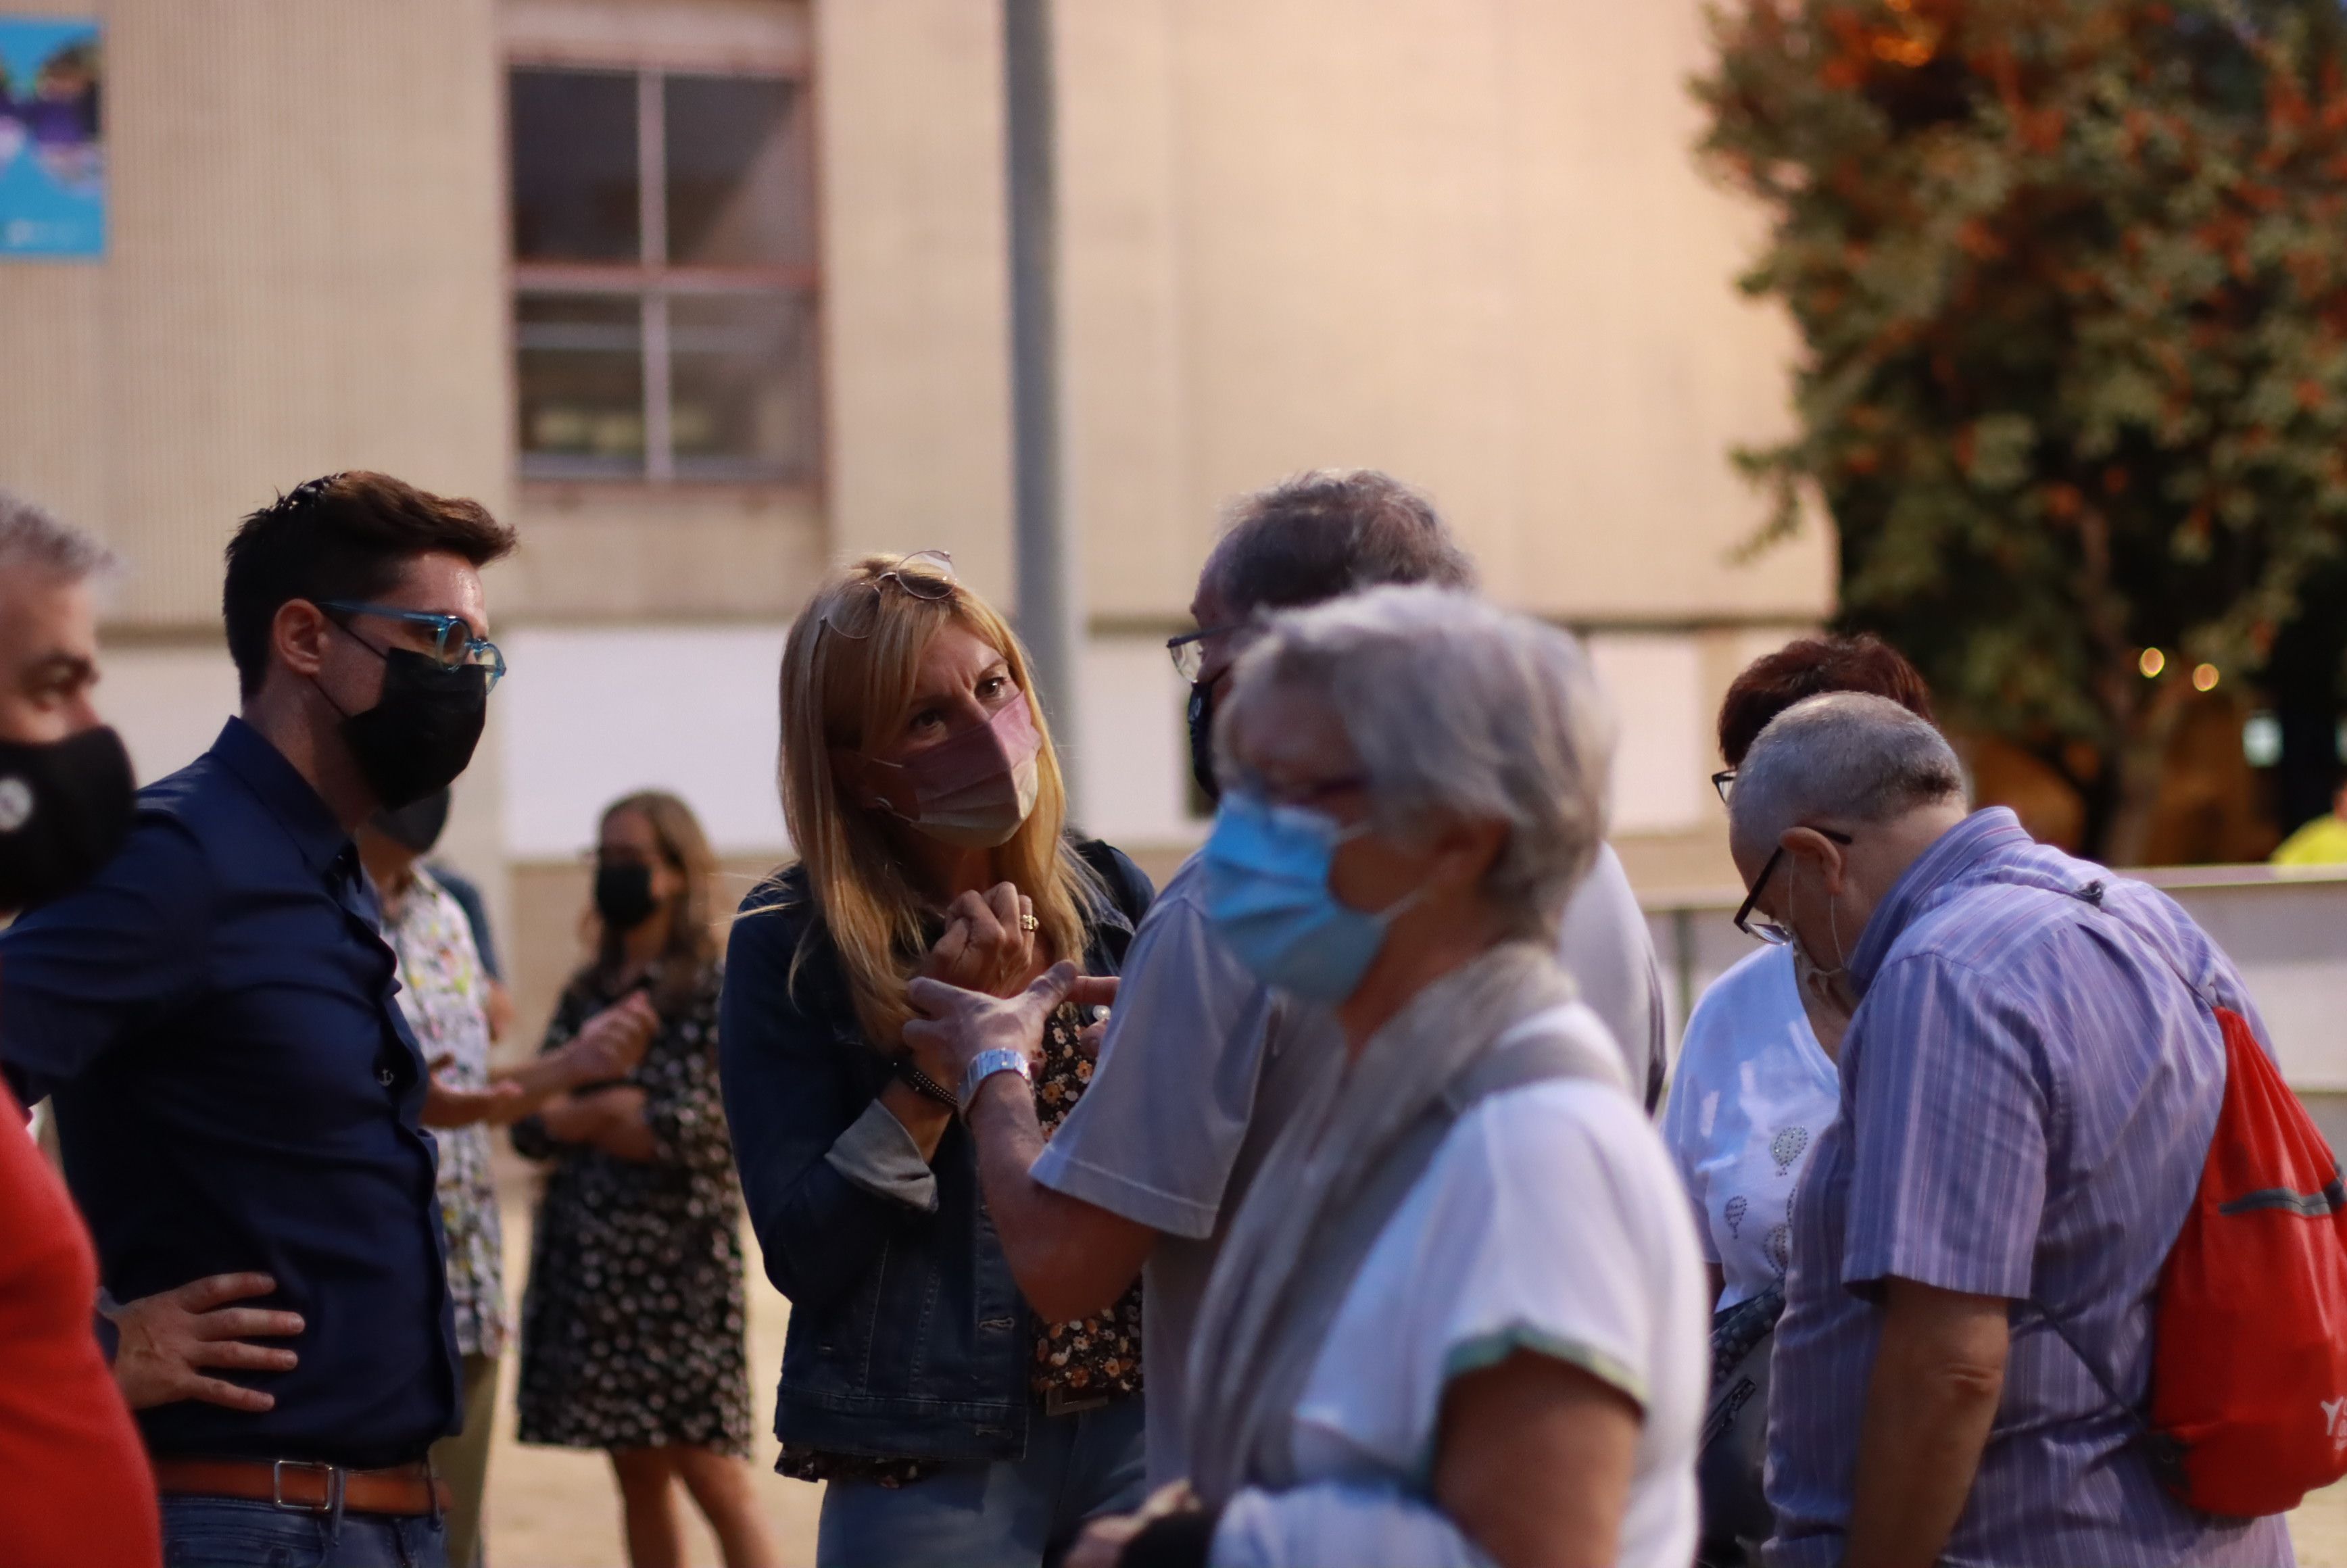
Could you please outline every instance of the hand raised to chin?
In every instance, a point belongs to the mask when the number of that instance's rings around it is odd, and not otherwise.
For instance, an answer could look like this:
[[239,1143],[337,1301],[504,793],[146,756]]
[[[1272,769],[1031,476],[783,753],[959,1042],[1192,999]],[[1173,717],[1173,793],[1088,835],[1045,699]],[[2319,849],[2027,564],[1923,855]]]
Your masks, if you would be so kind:
[[1032,978],[1038,956],[1034,937],[1027,923],[1032,918],[1031,902],[1006,881],[980,893],[972,890],[958,895],[946,909],[946,928],[919,968],[919,975],[965,989],[989,992],[999,997],[1012,996]]

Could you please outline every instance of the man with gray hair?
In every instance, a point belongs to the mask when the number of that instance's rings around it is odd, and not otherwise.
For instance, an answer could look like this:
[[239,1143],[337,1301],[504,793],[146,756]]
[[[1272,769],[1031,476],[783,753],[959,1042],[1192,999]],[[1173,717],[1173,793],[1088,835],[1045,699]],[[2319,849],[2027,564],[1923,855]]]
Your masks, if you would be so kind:
[[1829,996],[1850,1010],[1840,1057],[1842,1104],[1794,1199],[1787,1308],[1777,1330],[1767,1490],[1777,1520],[1769,1568],[1868,1564],[2287,1564],[2293,1559],[2283,1520],[2216,1521],[2169,1498],[2139,1443],[2150,1373],[2153,1291],[2196,1193],[2225,1090],[2225,1043],[2208,999],[2263,1027],[2232,964],[2172,901],[2150,887],[2033,842],[2004,807],[1968,814],[1957,759],[1931,725],[1887,699],[1841,692],[1799,702],[1767,726],[1743,762],[1731,799],[1731,849],[1750,892],[1736,923],[1758,939],[1798,945]]
[[[4,1081],[0,1088],[0,1534],[10,1562],[36,1568],[90,1563],[119,1568],[152,1564],[161,1553],[157,1502],[138,1432],[91,1329],[98,1276],[90,1239],[64,1186],[23,1131],[24,1112]],[[64,892],[96,870],[120,845],[131,818],[132,776],[120,741],[101,723],[89,700],[98,674],[92,579],[110,563],[102,546],[31,503],[0,491],[0,916]]]

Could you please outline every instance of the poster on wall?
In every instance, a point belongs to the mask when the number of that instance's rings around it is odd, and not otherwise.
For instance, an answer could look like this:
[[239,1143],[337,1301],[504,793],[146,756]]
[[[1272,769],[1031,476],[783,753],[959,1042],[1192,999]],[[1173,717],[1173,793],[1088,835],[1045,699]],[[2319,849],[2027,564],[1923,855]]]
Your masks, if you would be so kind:
[[0,258],[96,257],[104,253],[106,231],[105,164],[100,118],[101,89],[100,26],[95,19],[0,15]]

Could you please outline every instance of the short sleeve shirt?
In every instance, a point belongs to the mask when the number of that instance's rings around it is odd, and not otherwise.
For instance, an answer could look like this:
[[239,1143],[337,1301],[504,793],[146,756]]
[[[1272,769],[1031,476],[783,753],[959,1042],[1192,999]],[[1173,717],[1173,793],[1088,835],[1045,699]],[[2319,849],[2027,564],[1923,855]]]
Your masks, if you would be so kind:
[[[421,866],[384,930],[398,959],[399,1003],[427,1063],[449,1058],[442,1075],[457,1089],[478,1091],[488,1087],[490,1044],[486,1013],[487,982],[464,907],[431,871]],[[501,1281],[501,1229],[490,1163],[490,1134],[486,1124],[435,1130],[438,1152],[437,1193],[446,1236],[447,1276],[458,1348],[463,1355],[501,1356],[508,1336]]]
[[1143,1354],[1149,1379],[1147,1448],[1152,1485],[1179,1477],[1190,1336],[1221,1241],[1224,1216],[1235,1212],[1273,1143],[1298,1104],[1339,1060],[1336,1030],[1325,1012],[1282,1000],[1262,986],[1211,929],[1203,905],[1203,869],[1194,857],[1166,884],[1144,917],[1126,955],[1121,990],[1091,1083],[1030,1169],[1040,1184],[1163,1233],[1144,1270]]
[[1789,1260],[1794,1191],[1822,1134],[1840,1111],[1840,1083],[1835,1065],[1819,1046],[1801,1004],[1789,948],[1770,947],[1749,955],[1719,978],[1699,1000],[1689,1020],[1661,1130],[1696,1211],[1698,1237],[1706,1260],[1722,1267],[1725,1286],[1715,1309],[1726,1310],[1783,1281]]
[[[1229,1215],[1236,1212],[1266,1155],[1297,1108],[1341,1058],[1339,1032],[1327,1010],[1283,999],[1262,985],[1214,931],[1204,907],[1203,864],[1194,856],[1165,885],[1139,927],[1123,966],[1123,981],[1090,1089],[1030,1169],[1040,1184],[1163,1233],[1145,1269],[1144,1351],[1150,1380],[1148,1449],[1153,1486],[1179,1477],[1191,1333]],[[1656,972],[1648,930],[1616,856],[1604,848],[1565,915],[1561,957],[1624,1059],[1629,1081],[1642,1091],[1661,1075]]]
[[1617,1561],[1627,1568],[1681,1568],[1694,1553],[1697,1521],[1693,1465],[1707,1378],[1706,1287],[1688,1215],[1666,1153],[1638,1104],[1614,1086],[1575,1081],[1542,1083],[1492,1097],[1463,1115],[1374,1245],[1331,1327],[1296,1413],[1294,1455],[1299,1484],[1337,1480],[1423,1494],[1431,1469],[1443,1397],[1451,1380],[1526,1349],[1572,1363],[1636,1400],[1644,1415]]
[[2013,1301],[2013,1334],[2003,1392],[1972,1491],[1942,1560],[1958,1565],[2142,1568],[2175,1563],[2270,1568],[2292,1560],[2283,1520],[2215,1523],[2168,1498],[2134,1440],[2139,1421],[2102,1391],[2105,1380],[2139,1408],[2149,1380],[2152,1292],[2198,1184],[2224,1089],[2224,1048],[2214,1020],[2194,994],[2210,992],[2263,1029],[2233,967],[2175,904],[2153,889],[2031,842],[2009,810],[1973,815],[1924,853],[1874,911],[1850,963],[1861,999],[1843,1044],[1841,1115],[1823,1137],[1798,1196],[1787,1307],[1774,1351],[1768,1491],[1778,1525],[1765,1559],[1774,1568],[1823,1568],[1842,1560],[1884,1282],[1891,1277]]

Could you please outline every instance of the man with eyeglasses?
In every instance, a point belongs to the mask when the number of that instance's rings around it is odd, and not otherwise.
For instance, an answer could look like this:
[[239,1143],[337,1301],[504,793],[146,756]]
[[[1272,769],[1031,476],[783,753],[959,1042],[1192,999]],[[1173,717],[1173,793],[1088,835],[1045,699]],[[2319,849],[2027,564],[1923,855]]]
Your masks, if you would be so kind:
[[2210,1006],[2233,1009],[2265,1034],[2235,967],[2177,905],[2153,888],[2033,842],[2006,808],[1970,812],[1955,754],[1930,723],[1881,695],[1811,696],[1769,722],[1743,760],[1730,797],[1731,850],[1750,893],[1738,922],[1765,939],[1798,945],[1849,1015],[1840,1051],[1841,1113],[1822,1132],[1793,1202],[1787,1299],[1773,1353],[1766,1490],[1775,1525],[1762,1559],[1772,1568],[1948,1562],[2059,1568],[2083,1563],[2287,1564],[2292,1558],[2283,1519],[2221,1520],[2194,1512],[2165,1491],[2139,1411],[2150,1375],[2153,1301],[2163,1266],[2198,1191],[2227,1083],[2227,1050]]
[[[121,1311],[118,1357],[170,1370],[169,1386],[138,1418],[160,1491],[167,1559],[200,1563],[444,1563],[446,1494],[425,1460],[433,1440],[457,1429],[458,1361],[446,1286],[431,1138],[419,1126],[428,1071],[395,997],[395,963],[350,835],[361,823],[441,789],[469,763],[503,660],[487,641],[480,569],[510,550],[513,534],[475,502],[440,498],[377,473],[314,479],[247,518],[229,545],[222,611],[243,705],[203,758],[141,792],[129,841],[98,876],[0,934],[8,1005],[0,1010],[0,1062],[25,1100],[53,1097],[69,1184],[91,1227],[109,1296],[135,1303],[202,1277],[239,1273],[249,1305],[207,1315],[220,1338],[190,1350],[187,1320]],[[251,1335],[291,1335],[282,1345],[243,1344]]]
[[[1212,929],[1204,912],[1203,867],[1194,857],[1162,889],[1134,938],[1097,1069],[1082,1100],[1045,1146],[1031,1113],[1018,1117],[1009,1097],[974,1102],[973,1126],[989,1210],[1023,1293],[1046,1317],[1094,1312],[1143,1274],[1148,1467],[1153,1487],[1183,1475],[1184,1399],[1192,1329],[1225,1230],[1283,1129],[1342,1055],[1329,1014],[1267,989]],[[1210,743],[1214,704],[1265,612],[1317,604],[1389,583],[1472,588],[1476,570],[1426,497],[1383,472],[1323,470],[1304,474],[1245,498],[1202,570],[1191,610],[1199,630],[1171,640],[1177,669],[1193,683],[1189,717],[1194,773],[1203,793],[1217,795]],[[1566,913],[1562,942],[1567,966],[1624,1051],[1630,1083],[1659,1092],[1662,1079],[1659,980],[1645,925],[1617,859],[1604,847]],[[1043,1022],[1037,993],[1004,1003],[915,982],[914,1005],[935,1002],[958,1061],[949,1082],[981,1045],[1033,1050]]]

